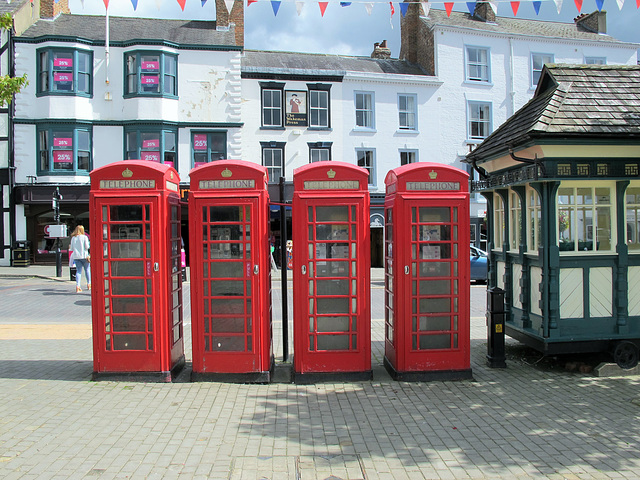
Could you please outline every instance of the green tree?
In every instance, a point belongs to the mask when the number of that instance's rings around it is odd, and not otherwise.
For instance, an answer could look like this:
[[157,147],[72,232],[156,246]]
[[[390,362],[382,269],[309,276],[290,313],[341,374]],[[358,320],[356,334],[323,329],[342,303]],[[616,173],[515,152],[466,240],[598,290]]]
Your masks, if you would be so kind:
[[[12,77],[8,75],[0,75],[0,107],[10,104],[14,95],[18,93],[25,86],[29,83],[27,79],[26,73],[21,77]],[[9,13],[0,16],[0,30],[10,30],[13,25],[13,19]]]

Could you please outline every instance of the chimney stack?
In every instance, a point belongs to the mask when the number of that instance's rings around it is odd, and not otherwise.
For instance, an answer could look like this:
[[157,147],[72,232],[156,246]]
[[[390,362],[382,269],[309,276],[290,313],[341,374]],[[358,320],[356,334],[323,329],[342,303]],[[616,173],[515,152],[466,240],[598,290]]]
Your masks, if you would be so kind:
[[488,1],[478,1],[475,6],[473,17],[479,20],[489,23],[495,23],[496,19],[495,17],[495,13],[491,5]]
[[231,24],[235,24],[235,43],[239,46],[244,46],[244,5],[243,0],[234,0],[233,6],[230,13],[228,11],[224,0],[216,0],[216,27],[227,27]]
[[63,13],[71,14],[68,3],[68,0],[40,0],[40,18],[47,19],[52,19]]
[[590,32],[602,34],[606,34],[606,11],[595,11],[590,14],[584,14],[580,15],[574,19],[576,26]]
[[373,52],[371,54],[371,58],[382,59],[387,59],[391,57],[391,51],[387,46],[387,42],[388,41],[384,40],[380,43],[375,43]]

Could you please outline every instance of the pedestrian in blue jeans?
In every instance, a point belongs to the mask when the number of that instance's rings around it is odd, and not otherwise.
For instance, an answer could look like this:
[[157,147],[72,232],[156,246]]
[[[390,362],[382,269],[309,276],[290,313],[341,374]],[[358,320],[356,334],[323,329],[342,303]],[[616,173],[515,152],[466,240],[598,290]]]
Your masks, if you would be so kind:
[[72,258],[76,267],[76,293],[80,293],[82,291],[80,286],[81,282],[82,272],[84,271],[87,283],[87,290],[91,290],[90,258],[89,251],[90,245],[88,237],[85,233],[83,225],[78,225],[72,234],[72,238],[70,244],[70,248],[72,252]]

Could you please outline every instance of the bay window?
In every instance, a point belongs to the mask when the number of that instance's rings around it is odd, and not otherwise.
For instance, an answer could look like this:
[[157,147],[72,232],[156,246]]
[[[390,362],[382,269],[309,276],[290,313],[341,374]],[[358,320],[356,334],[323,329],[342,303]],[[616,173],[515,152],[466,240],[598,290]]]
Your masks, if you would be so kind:
[[92,167],[92,132],[90,126],[62,126],[44,125],[38,127],[38,175],[45,175],[56,174],[77,175],[88,174]]

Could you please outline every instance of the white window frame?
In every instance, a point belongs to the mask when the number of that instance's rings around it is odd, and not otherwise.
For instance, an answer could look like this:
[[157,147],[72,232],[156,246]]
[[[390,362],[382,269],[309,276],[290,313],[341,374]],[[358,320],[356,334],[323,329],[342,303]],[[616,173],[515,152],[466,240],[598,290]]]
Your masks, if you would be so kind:
[[[490,50],[488,47],[484,47],[471,45],[466,45],[464,50],[465,58],[465,81],[468,82],[478,84],[491,84],[491,59]],[[477,51],[486,51],[486,63],[482,63],[478,61],[472,63],[470,59],[470,49]],[[477,77],[471,76],[470,71],[472,66],[480,67],[481,71],[484,67],[486,71],[486,79],[484,75]]]
[[527,185],[525,194],[526,198],[527,220],[527,252],[537,254],[540,246],[542,246],[542,237],[540,229],[541,225],[541,201],[540,196],[537,190]]
[[[566,181],[561,183],[556,194],[556,245],[560,244],[561,238],[571,239],[572,249],[560,248],[560,254],[592,253],[609,252],[614,251],[617,243],[616,200],[616,187],[615,182],[588,182]],[[600,231],[599,216],[598,209],[608,209],[610,222],[608,227],[609,241],[610,248],[604,248],[603,242]],[[560,205],[560,194],[565,189],[573,189],[573,204]],[[591,203],[579,203],[578,189],[591,190]],[[597,189],[609,189],[609,203],[601,202],[597,197]],[[571,230],[567,235],[560,231],[561,211],[569,212],[564,214],[568,224],[565,230]],[[592,248],[588,250],[581,249],[581,242],[592,242]],[[581,211],[585,213],[584,220],[579,215]],[[585,225],[581,229],[581,219]],[[587,217],[591,220],[590,224],[586,221]]]
[[[486,138],[492,133],[492,102],[469,100],[467,103],[467,138],[469,143],[479,143]],[[476,107],[488,107],[488,119],[482,119],[473,115]],[[486,125],[487,130],[486,135],[473,135],[473,124],[475,123]]]
[[[625,217],[626,221],[625,236],[625,241],[628,247],[629,254],[640,254],[640,182],[631,181],[625,192]],[[635,195],[632,199],[628,198],[631,194]]]
[[[400,166],[413,163],[418,163],[419,161],[419,150],[415,149],[401,149],[399,150],[400,158]],[[403,154],[413,154],[414,160],[403,163]]]
[[[285,176],[285,172],[284,168],[285,164],[285,146],[284,142],[262,142],[261,161],[263,166],[266,167],[269,174],[269,183],[278,183],[280,180],[280,176]],[[279,169],[280,174],[275,178],[270,174],[279,167],[273,163],[273,151],[279,151],[281,156],[280,160],[281,162]],[[268,163],[265,156],[268,151],[271,155]]]
[[[418,117],[417,112],[417,94],[411,94],[399,93],[398,96],[399,131],[417,131],[417,121]],[[405,107],[403,110],[401,103],[403,98],[405,98]],[[411,109],[409,105],[409,99],[413,104]],[[405,120],[403,125],[403,116]]]
[[[532,52],[530,56],[531,87],[536,88],[543,68],[545,64],[550,63],[555,63],[554,54],[544,53],[540,53]],[[541,65],[540,69],[534,69],[535,57],[542,57],[540,60]],[[545,61],[545,57],[549,57],[549,61]],[[537,74],[537,79],[535,78]]]
[[[355,91],[354,94],[355,120],[355,129],[360,130],[365,130],[370,131],[375,129],[375,93],[370,91]],[[358,99],[359,95],[366,99],[368,96],[370,103],[370,108],[366,108],[366,104],[363,108],[358,109]],[[369,117],[369,121],[362,121],[362,125],[358,124],[358,112],[362,112],[365,117]]]
[[[283,90],[278,88],[263,87],[261,90],[261,124],[263,128],[283,128],[283,113],[284,109],[283,98]],[[280,106],[265,106],[265,92],[269,92],[272,97],[274,96],[274,92],[280,99]],[[271,118],[275,117],[272,113],[279,112],[277,116],[278,123],[268,124],[264,122],[265,118],[264,112],[268,110],[272,112]]]
[[590,65],[605,65],[607,64],[606,57],[598,56],[585,56],[584,59],[584,63]]
[[[313,89],[309,88],[309,128],[330,128],[330,114],[329,105],[330,99],[329,90],[321,89]],[[321,118],[322,116],[322,112],[326,112],[326,122],[315,121],[314,117]],[[321,106],[321,98],[325,95],[326,102],[326,106]],[[313,97],[317,94],[317,98]]]
[[[373,148],[368,148],[364,147],[362,148],[356,148],[356,165],[366,169],[369,171],[369,186],[376,186],[376,150]],[[361,154],[368,152],[371,154],[370,165],[360,165]]]
[[509,239],[510,245],[509,250],[513,252],[515,251],[519,251],[521,236],[522,221],[524,220],[522,214],[522,203],[520,197],[516,191],[509,189],[509,227],[510,232]]

